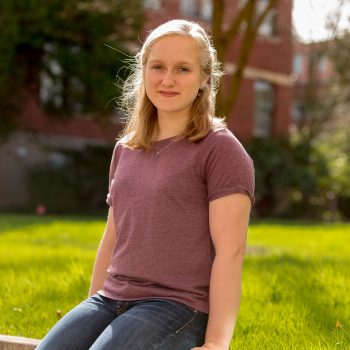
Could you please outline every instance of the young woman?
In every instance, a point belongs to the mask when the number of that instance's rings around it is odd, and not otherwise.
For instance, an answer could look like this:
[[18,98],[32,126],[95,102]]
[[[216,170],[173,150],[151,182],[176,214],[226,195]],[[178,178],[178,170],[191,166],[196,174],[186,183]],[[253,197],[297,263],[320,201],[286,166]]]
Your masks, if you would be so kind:
[[112,156],[107,202],[110,206],[106,227],[97,254],[88,298],[62,318],[39,345],[38,350],[91,349],[145,350],[149,349],[180,350],[200,349],[228,350],[240,302],[241,274],[250,209],[254,199],[254,170],[252,161],[236,138],[214,114],[216,88],[221,74],[214,49],[209,38],[200,25],[184,20],[172,20],[160,26],[150,33],[137,57],[134,72],[125,84],[124,102],[129,119],[122,138],[117,142]]

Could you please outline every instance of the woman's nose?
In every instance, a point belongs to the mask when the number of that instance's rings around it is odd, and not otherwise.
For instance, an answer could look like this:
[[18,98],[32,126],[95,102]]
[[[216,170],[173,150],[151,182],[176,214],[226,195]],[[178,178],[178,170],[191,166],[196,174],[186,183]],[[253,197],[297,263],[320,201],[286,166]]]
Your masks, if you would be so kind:
[[166,70],[164,74],[161,82],[163,86],[173,86],[175,82],[174,83],[174,78],[173,74],[170,70]]

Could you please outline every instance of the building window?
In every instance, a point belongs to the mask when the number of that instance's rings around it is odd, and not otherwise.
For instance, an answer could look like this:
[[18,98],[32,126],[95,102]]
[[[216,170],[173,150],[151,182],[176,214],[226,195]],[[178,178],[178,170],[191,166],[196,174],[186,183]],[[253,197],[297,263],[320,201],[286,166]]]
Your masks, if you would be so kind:
[[326,72],[327,64],[327,57],[325,57],[324,55],[320,57],[318,64],[318,69],[320,73],[324,73]]
[[254,86],[255,98],[254,115],[253,136],[258,137],[268,137],[272,135],[273,129],[273,124],[275,105],[275,94],[274,87],[270,82],[259,80],[254,82]]
[[303,69],[303,55],[299,53],[296,53],[293,58],[293,73],[300,74],[302,73]]
[[180,10],[183,15],[189,17],[196,17],[196,19],[199,15],[199,5],[198,0],[182,0],[180,4]]
[[144,0],[144,7],[150,9],[156,10],[160,10],[162,6],[162,1],[160,0]]
[[294,100],[292,103],[292,112],[291,114],[292,118],[292,122],[295,124],[299,124],[302,119],[303,115],[302,102],[299,100]]
[[211,21],[212,19],[213,6],[212,5],[212,0],[201,0],[200,3],[200,18],[204,20],[205,21]]
[[[262,36],[272,37],[277,35],[277,12],[276,8],[272,8],[267,15],[258,30],[258,33]],[[268,0],[258,0],[257,5],[257,14],[261,14],[264,10],[268,4]]]
[[[48,43],[44,45],[43,66],[44,68],[40,74],[40,79],[39,94],[40,102],[46,111],[53,113],[61,113],[62,112],[74,115],[82,114],[84,110],[84,103],[86,99],[86,88],[79,76],[67,73],[62,64],[57,58],[58,54],[57,45]],[[69,48],[72,57],[80,53],[80,48],[76,46],[73,46]]]
[[48,106],[55,110],[60,110],[63,105],[63,101],[62,96],[63,88],[61,79],[58,78],[62,76],[62,69],[60,65],[56,60],[53,59],[47,62],[49,70],[51,74],[49,74],[46,72],[41,72],[40,77],[40,83],[39,94],[40,100],[43,105]]
[[213,8],[212,4],[212,0],[182,0],[180,3],[180,11],[183,16],[197,18],[206,21],[211,21],[212,17]]

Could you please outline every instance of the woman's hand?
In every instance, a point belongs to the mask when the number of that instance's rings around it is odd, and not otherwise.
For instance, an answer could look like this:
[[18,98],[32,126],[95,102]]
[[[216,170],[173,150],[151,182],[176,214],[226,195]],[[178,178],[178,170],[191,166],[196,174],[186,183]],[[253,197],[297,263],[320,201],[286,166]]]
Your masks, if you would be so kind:
[[199,347],[191,348],[191,350],[227,350],[227,348],[226,348],[221,345],[213,343],[205,343],[203,346]]

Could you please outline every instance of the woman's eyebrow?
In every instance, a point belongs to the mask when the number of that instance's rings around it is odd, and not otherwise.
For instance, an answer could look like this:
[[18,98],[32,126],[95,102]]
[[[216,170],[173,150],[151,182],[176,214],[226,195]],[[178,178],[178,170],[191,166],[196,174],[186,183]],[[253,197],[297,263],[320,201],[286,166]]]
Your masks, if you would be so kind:
[[[193,66],[193,63],[186,61],[178,61],[180,62],[175,62],[175,65],[184,65]],[[165,63],[161,60],[157,59],[153,59],[149,61],[149,64],[160,63]]]
[[176,63],[179,65],[187,65],[192,66],[193,64],[193,63],[186,61],[180,61]]

